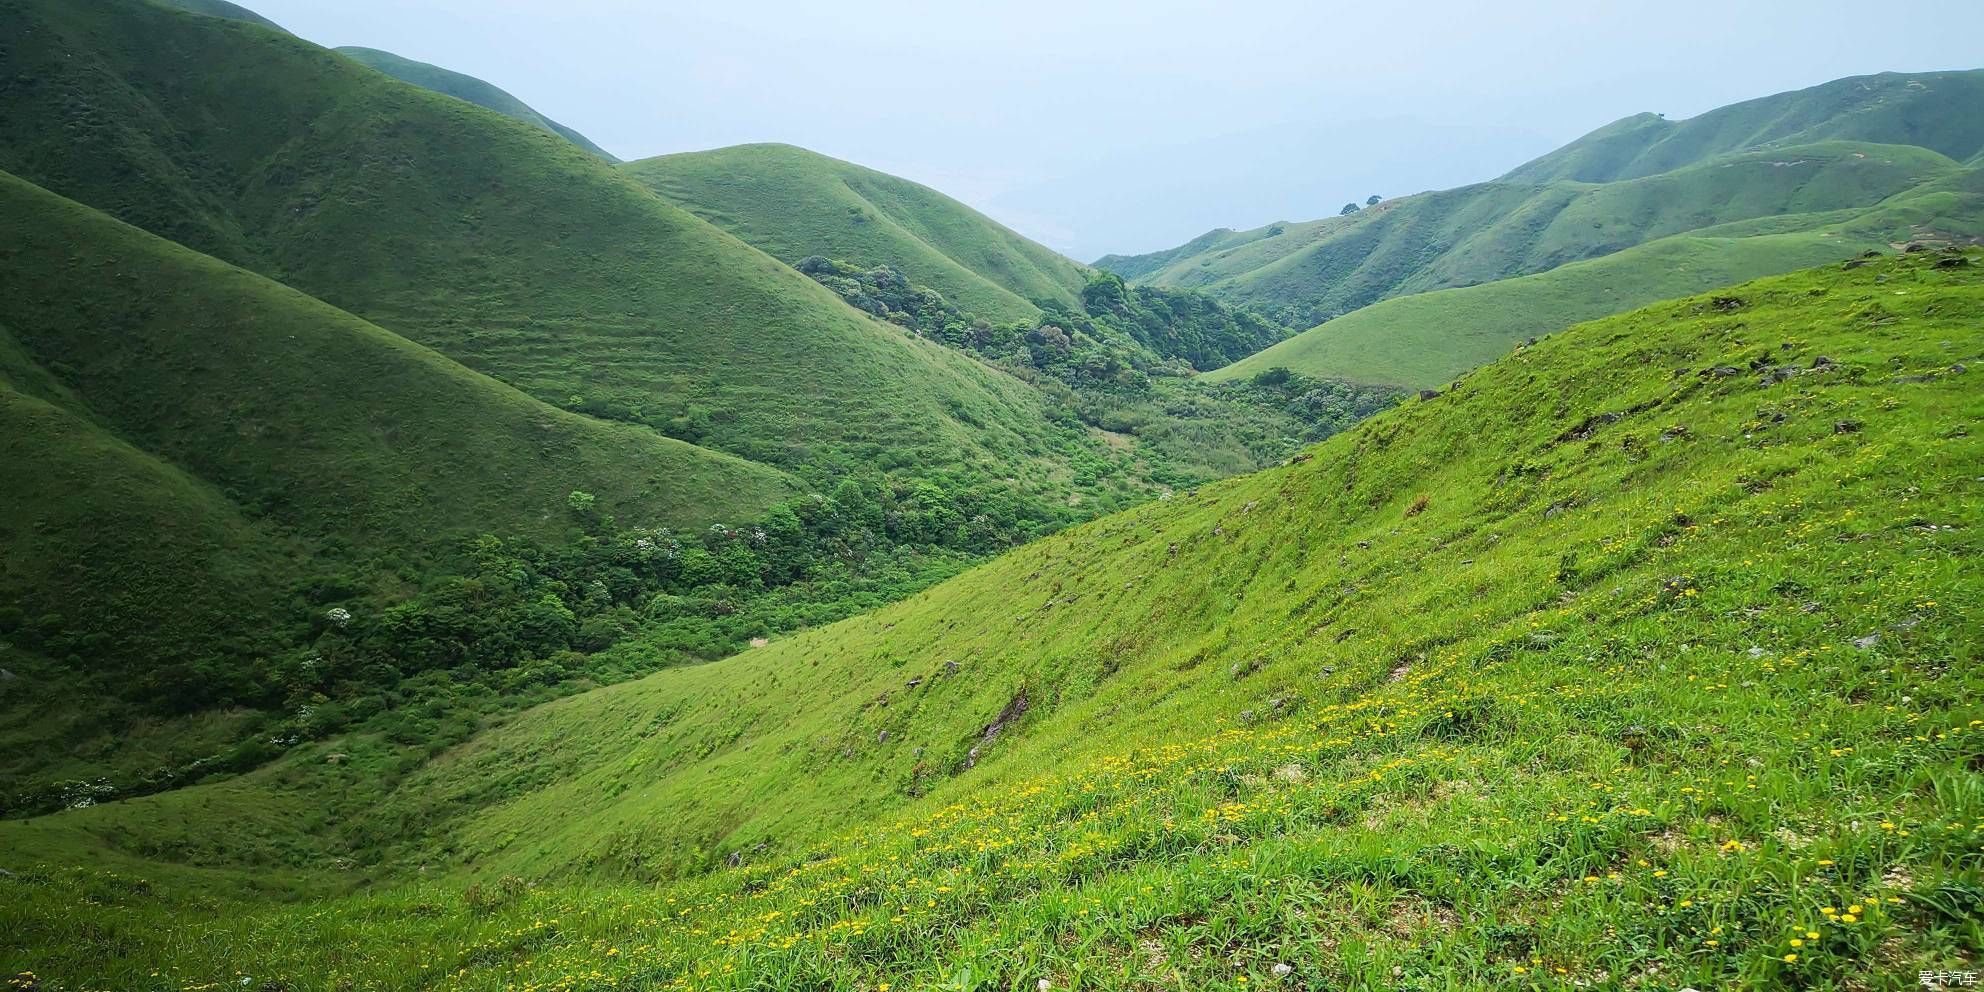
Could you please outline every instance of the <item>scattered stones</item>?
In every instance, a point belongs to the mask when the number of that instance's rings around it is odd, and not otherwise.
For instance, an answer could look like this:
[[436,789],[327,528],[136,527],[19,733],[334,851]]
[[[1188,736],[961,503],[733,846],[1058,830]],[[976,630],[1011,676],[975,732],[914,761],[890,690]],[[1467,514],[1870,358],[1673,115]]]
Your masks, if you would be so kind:
[[1740,309],[1747,304],[1743,299],[1731,296],[1718,296],[1711,299],[1711,307],[1720,312],[1729,312]]
[[1873,649],[1880,640],[1878,632],[1869,634],[1852,640],[1852,645],[1857,649],[1864,651]]
[[1278,962],[1272,966],[1271,971],[1272,975],[1278,979],[1286,977],[1294,972],[1293,966],[1284,962]]
[[1423,389],[1419,391],[1418,396],[1421,401],[1429,401],[1437,398],[1441,396],[1442,392],[1436,389]]
[[1863,425],[1860,421],[1848,419],[1835,422],[1833,428],[1834,434],[1844,434],[1859,433],[1862,429]]
[[1747,652],[1748,656],[1752,659],[1762,659],[1767,653],[1764,649],[1758,646],[1751,646]]
[[1813,371],[1829,371],[1836,367],[1836,363],[1828,357],[1822,355],[1814,358],[1810,366]]
[[334,765],[340,765],[349,760],[349,754],[342,752],[335,752],[325,756],[326,763]]
[[1966,267],[1971,264],[1967,257],[1960,255],[1952,255],[1938,259],[1932,266],[1937,269],[1952,269]]
[[889,732],[885,730],[878,731],[877,740],[878,744],[887,742],[889,738]]

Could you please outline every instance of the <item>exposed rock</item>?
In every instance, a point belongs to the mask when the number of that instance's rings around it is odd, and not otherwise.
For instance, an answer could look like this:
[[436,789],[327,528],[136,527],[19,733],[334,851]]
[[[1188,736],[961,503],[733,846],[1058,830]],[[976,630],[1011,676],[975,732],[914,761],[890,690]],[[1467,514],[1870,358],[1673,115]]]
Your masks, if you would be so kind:
[[1871,633],[1869,634],[1852,640],[1852,645],[1857,649],[1865,651],[1873,649],[1877,644],[1879,640],[1879,633]]
[[1435,389],[1421,389],[1418,395],[1420,400],[1427,401],[1438,398],[1442,395],[1442,391]]

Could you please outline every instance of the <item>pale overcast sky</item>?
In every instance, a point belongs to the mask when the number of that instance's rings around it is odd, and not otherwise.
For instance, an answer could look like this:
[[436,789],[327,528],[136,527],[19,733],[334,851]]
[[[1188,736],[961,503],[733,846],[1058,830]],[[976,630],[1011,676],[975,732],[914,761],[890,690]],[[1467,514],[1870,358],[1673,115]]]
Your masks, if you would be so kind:
[[789,142],[929,184],[1078,259],[1168,247],[1217,226],[1241,228],[1333,214],[1344,202],[1483,181],[1613,119],[1645,110],[1683,117],[1739,100],[1861,73],[1984,66],[1984,3],[1944,3],[1928,8],[1823,0],[1760,3],[1690,0],[1634,3],[1434,0],[1388,5],[1269,0],[1187,3],[1164,0],[998,0],[986,4],[857,0],[708,3],[618,0],[241,0],[296,33],[319,44],[379,47],[489,80],[625,159],[760,140]]

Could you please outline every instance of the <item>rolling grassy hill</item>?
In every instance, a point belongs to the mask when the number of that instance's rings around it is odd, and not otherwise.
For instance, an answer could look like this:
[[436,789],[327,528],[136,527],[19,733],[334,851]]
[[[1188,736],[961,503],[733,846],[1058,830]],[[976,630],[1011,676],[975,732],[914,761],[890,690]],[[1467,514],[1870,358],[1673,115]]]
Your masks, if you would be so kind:
[[607,162],[619,162],[616,158],[599,147],[582,134],[544,116],[506,91],[480,79],[430,64],[410,59],[385,51],[357,46],[342,46],[335,50],[345,56],[410,84],[464,100],[560,135]]
[[[397,82],[316,46],[227,20],[188,17],[134,0],[87,4],[24,0],[0,7],[0,31],[22,42],[0,53],[0,71],[14,81],[0,96],[0,168],[204,253],[271,277],[559,407],[636,424],[801,474],[819,484],[849,470],[873,468],[965,486],[1006,486],[1058,503],[1071,489],[1132,494],[1099,446],[1047,420],[1037,390],[975,362],[856,313],[813,281],[679,209],[562,139],[491,111]],[[1101,467],[1074,478],[1071,463],[1086,459]]]
[[281,31],[280,25],[248,9],[227,0],[153,0],[168,6],[199,14],[246,22]]
[[1198,288],[1306,327],[1390,297],[1496,281],[1612,253],[1655,239],[1742,220],[1873,206],[1884,199],[1962,171],[1962,165],[1935,151],[1909,146],[1835,141],[1744,153],[1656,175],[1601,185],[1566,181],[1538,184],[1501,181],[1396,199],[1348,216],[1216,238],[1205,253],[1182,255],[1137,277],[1140,282]]
[[[0,710],[20,718],[3,771],[39,781],[125,778],[217,753],[211,727],[174,742],[163,732],[134,749],[105,736],[102,705],[143,700],[151,717],[229,700],[244,672],[260,672],[310,624],[293,591],[331,575],[390,594],[479,534],[560,541],[573,525],[570,493],[587,492],[599,512],[646,525],[694,529],[757,516],[800,486],[779,471],[630,426],[561,411],[313,298],[158,238],[0,172],[0,388],[5,388],[9,471],[0,483],[0,662],[24,677],[0,692]],[[241,722],[211,713],[176,726]]]
[[1887,251],[1918,240],[1936,244],[1984,239],[1984,172],[1970,168],[1888,200],[1873,209],[1789,215],[1713,227],[1656,240],[1612,254],[1522,277],[1389,299],[1339,317],[1211,374],[1213,379],[1240,379],[1279,366],[1315,376],[1420,388],[1434,387],[1504,353],[1518,342],[1645,303],[1866,251]]
[[1984,102],[1984,72],[1885,73],[1834,80],[1817,86],[1746,101],[1676,122],[1648,112],[1624,118],[1520,167],[1503,177],[1506,181],[1540,183],[1562,179],[1605,182],[1649,176],[1737,153],[1839,140],[1918,146],[1962,161],[1984,151],[1984,120],[1976,111]]
[[665,198],[791,265],[817,255],[867,267],[892,264],[915,282],[933,288],[965,310],[992,320],[1019,320],[1037,316],[1036,300],[1077,303],[1087,275],[1081,266],[1021,236],[963,204],[919,184],[788,145],[754,144],[653,158],[626,165],[626,172]]
[[[1384,413],[1285,467],[1209,486],[1045,539],[889,608],[695,669],[670,672],[533,709],[431,760],[383,794],[365,773],[371,741],[325,742],[241,778],[0,826],[2,968],[32,969],[43,989],[273,982],[294,988],[488,989],[1131,988],[1627,986],[1824,987],[1954,965],[1980,944],[1983,712],[1977,701],[1978,624],[1975,365],[1984,355],[1984,256],[1927,252],[1767,279],[1578,326],[1476,371],[1451,393]],[[259,887],[318,895],[292,905],[243,892],[248,863]]]

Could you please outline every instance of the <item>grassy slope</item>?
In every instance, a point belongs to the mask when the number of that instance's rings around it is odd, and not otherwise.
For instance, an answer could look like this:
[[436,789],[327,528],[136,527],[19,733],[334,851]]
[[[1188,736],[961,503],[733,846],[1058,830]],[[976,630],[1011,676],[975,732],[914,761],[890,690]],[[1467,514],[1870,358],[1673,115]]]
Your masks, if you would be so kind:
[[430,64],[410,59],[385,51],[357,46],[341,46],[337,50],[340,54],[408,83],[461,99],[558,134],[608,162],[619,161],[580,133],[546,117],[506,91],[480,79]]
[[552,408],[417,345],[292,290],[140,231],[0,172],[0,320],[35,364],[53,370],[74,399],[119,436],[210,481],[262,515],[302,532],[352,543],[414,547],[491,530],[550,538],[564,533],[566,494],[577,488],[594,493],[605,511],[626,519],[689,527],[747,517],[794,490],[793,482],[772,469],[680,442],[638,427],[599,421]]
[[1561,179],[1601,182],[1648,176],[1738,152],[1835,140],[1917,145],[1960,160],[1984,153],[1984,120],[1975,111],[1984,98],[1984,70],[1920,73],[1886,73],[1840,79],[1809,88],[1746,101],[1676,122],[1645,113],[1619,120],[1508,173],[1505,180],[1538,183]]
[[[1310,986],[1596,983],[1835,987],[1852,979],[1902,989],[1920,968],[1949,967],[1984,939],[1970,905],[1983,883],[1975,830],[1984,829],[1977,576],[1977,360],[1984,355],[1984,270],[1937,268],[1924,255],[1800,273],[1730,289],[1734,311],[1691,298],[1584,325],[1482,369],[1454,393],[1387,413],[1315,449],[1313,460],[1209,487],[1044,540],[899,605],[695,671],[673,672],[539,708],[438,761],[369,817],[411,830],[433,811],[480,809],[408,853],[408,862],[553,876],[534,891],[433,879],[350,901],[212,912],[177,871],[139,889],[106,840],[125,847],[285,792],[323,763],[308,756],[234,782],[0,827],[16,854],[0,916],[20,941],[0,962],[62,981],[134,982],[159,965],[175,983],[280,976],[308,989],[365,981],[381,988],[626,987],[680,989],[941,987],[1236,988],[1264,985],[1279,962]],[[661,889],[613,882],[710,864],[734,849],[748,867]],[[98,868],[32,868],[33,861],[95,858]]]
[[1031,301],[1049,299],[1075,304],[1087,277],[1081,267],[950,198],[914,183],[788,145],[756,144],[659,157],[629,164],[626,172],[670,200],[791,265],[815,254],[865,266],[894,265],[917,284],[928,285],[968,311],[995,320],[1026,320],[1038,314]]
[[0,96],[0,167],[139,226],[275,278],[547,401],[657,427],[753,459],[824,476],[858,464],[937,475],[1016,477],[1026,488],[1052,489],[1065,434],[1044,424],[1037,395],[1023,384],[858,314],[810,280],[662,200],[566,141],[493,112],[400,83],[320,48],[233,22],[184,16],[126,0],[77,5],[45,0],[11,0],[0,7],[0,32],[21,41],[0,54],[0,73],[14,81]]
[[[560,411],[314,299],[158,238],[0,172],[0,382],[6,421],[0,509],[0,664],[22,678],[0,681],[1,772],[42,782],[113,778],[123,784],[218,755],[242,741],[249,714],[221,708],[185,717],[133,711],[117,701],[155,698],[188,677],[225,687],[288,648],[300,617],[291,591],[307,580],[382,558],[403,569],[455,555],[457,542],[488,532],[558,541],[572,525],[566,495],[584,489],[621,520],[692,528],[752,517],[799,487],[778,471],[632,427]],[[18,624],[73,646],[67,657],[42,659],[11,643]]]
[[277,30],[283,30],[279,25],[268,19],[228,0],[153,0],[165,5],[204,15],[242,21]]
[[1489,282],[1615,252],[1646,241],[1724,223],[1769,216],[1867,206],[1961,168],[1944,156],[1915,147],[1830,142],[1736,156],[1632,181],[1598,185],[1564,182],[1539,185],[1498,182],[1398,199],[1345,218],[1284,226],[1283,233],[1200,258],[1184,258],[1144,279],[1156,283],[1194,286],[1254,307],[1292,307],[1305,317],[1341,314],[1389,297]]
[[1984,172],[1969,170],[1886,201],[1872,210],[1789,215],[1719,226],[1656,240],[1613,254],[1524,277],[1385,300],[1334,319],[1211,374],[1213,379],[1245,377],[1278,366],[1316,376],[1413,387],[1433,387],[1496,357],[1519,341],[1649,302],[1888,247],[1919,237],[1962,240],[1984,238]]

